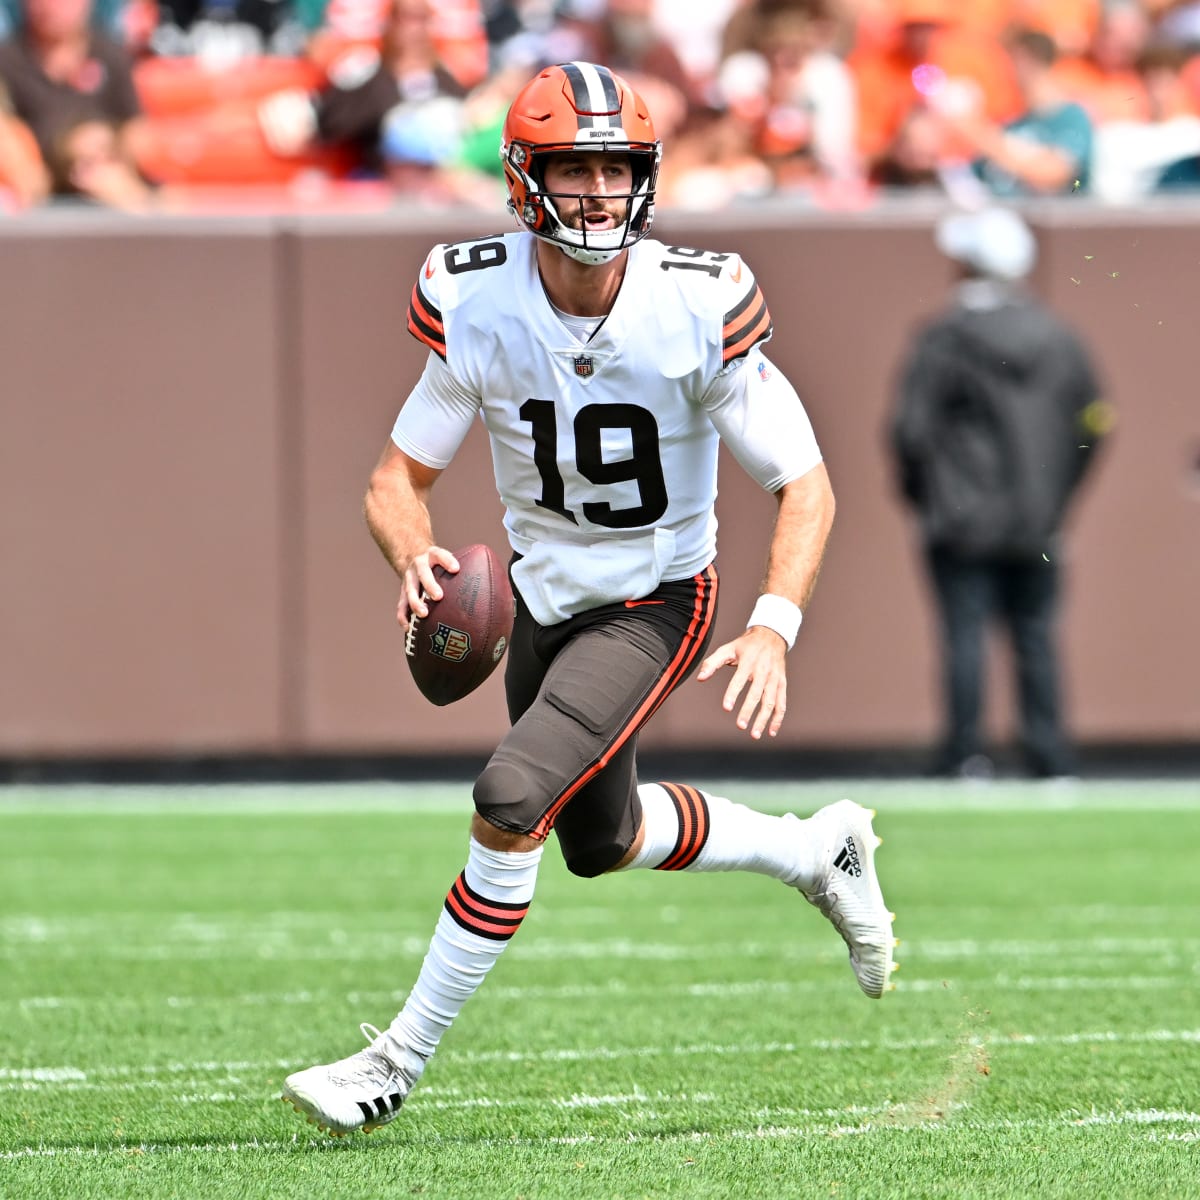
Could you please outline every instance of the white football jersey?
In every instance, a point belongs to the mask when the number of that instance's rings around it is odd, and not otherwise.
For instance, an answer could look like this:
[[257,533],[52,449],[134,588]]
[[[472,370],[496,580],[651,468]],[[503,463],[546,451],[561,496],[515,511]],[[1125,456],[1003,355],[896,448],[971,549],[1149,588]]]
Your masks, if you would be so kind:
[[770,491],[808,471],[822,459],[806,413],[793,388],[762,353],[761,344],[771,333],[771,315],[754,277],[739,257],[642,240],[630,248],[626,275],[612,310],[585,343],[567,328],[546,297],[536,265],[536,238],[522,231],[433,248],[418,278],[408,311],[408,329],[433,350],[425,372],[402,409],[391,435],[398,448],[435,470],[447,466],[478,414],[487,428],[510,543],[521,557],[513,576],[535,620],[550,625],[595,605],[647,595],[662,581],[689,578],[715,558],[718,439],[723,438],[748,472]]

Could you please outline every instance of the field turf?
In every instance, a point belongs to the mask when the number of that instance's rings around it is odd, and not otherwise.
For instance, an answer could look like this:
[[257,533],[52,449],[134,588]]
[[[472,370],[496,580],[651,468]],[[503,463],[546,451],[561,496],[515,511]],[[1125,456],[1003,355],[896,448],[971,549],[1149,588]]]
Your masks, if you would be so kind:
[[1200,1196],[1200,783],[1115,781],[1068,785],[722,784],[717,791],[773,811],[808,811],[845,793],[878,809],[879,870],[900,938],[898,988],[878,1003],[858,993],[839,936],[800,896],[761,876],[634,873],[590,881],[571,878],[551,844],[530,916],[481,991],[469,1002],[398,1121],[371,1136],[325,1139],[277,1098],[285,1073],[359,1049],[359,1021],[386,1026],[415,976],[444,895],[464,861],[468,787],[349,786],[180,788],[11,787],[0,791],[0,1190],[2,1198],[241,1197],[605,1198],[682,1197],[1066,1197],[1087,1200]]

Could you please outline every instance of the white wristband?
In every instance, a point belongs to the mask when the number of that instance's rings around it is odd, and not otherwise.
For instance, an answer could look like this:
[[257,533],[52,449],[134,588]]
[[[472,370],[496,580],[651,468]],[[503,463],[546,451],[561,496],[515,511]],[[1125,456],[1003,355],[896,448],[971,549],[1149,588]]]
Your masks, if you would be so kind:
[[758,597],[750,618],[747,623],[747,628],[754,626],[764,626],[779,634],[786,641],[789,650],[793,646],[802,622],[802,611],[797,605],[784,597],[768,593]]

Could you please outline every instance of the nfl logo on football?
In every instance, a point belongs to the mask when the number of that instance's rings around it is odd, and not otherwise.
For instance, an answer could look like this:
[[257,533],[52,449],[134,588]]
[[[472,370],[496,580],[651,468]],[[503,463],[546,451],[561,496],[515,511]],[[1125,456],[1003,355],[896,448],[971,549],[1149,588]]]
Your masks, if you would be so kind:
[[450,627],[440,622],[437,629],[431,636],[431,649],[434,654],[451,661],[461,661],[470,651],[471,642],[468,633]]
[[586,355],[581,355],[574,358],[574,369],[577,376],[586,378],[592,375],[594,370],[593,357]]

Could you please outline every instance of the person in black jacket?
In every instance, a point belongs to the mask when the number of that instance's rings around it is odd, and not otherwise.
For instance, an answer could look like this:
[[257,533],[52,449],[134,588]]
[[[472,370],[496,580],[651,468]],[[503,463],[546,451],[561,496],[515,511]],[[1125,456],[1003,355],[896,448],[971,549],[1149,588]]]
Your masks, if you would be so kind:
[[918,518],[941,623],[945,734],[933,771],[940,775],[989,777],[993,770],[980,736],[985,626],[999,618],[1009,634],[1016,662],[1023,757],[1030,775],[1047,778],[1074,774],[1074,757],[1062,727],[1055,626],[1061,567],[1059,541],[1066,510],[1112,421],[1088,352],[1078,336],[1020,286],[1036,260],[1036,242],[1027,224],[1011,209],[992,208],[944,217],[936,231],[937,246],[958,268],[954,302],[916,335],[903,370],[890,435],[902,492]]

